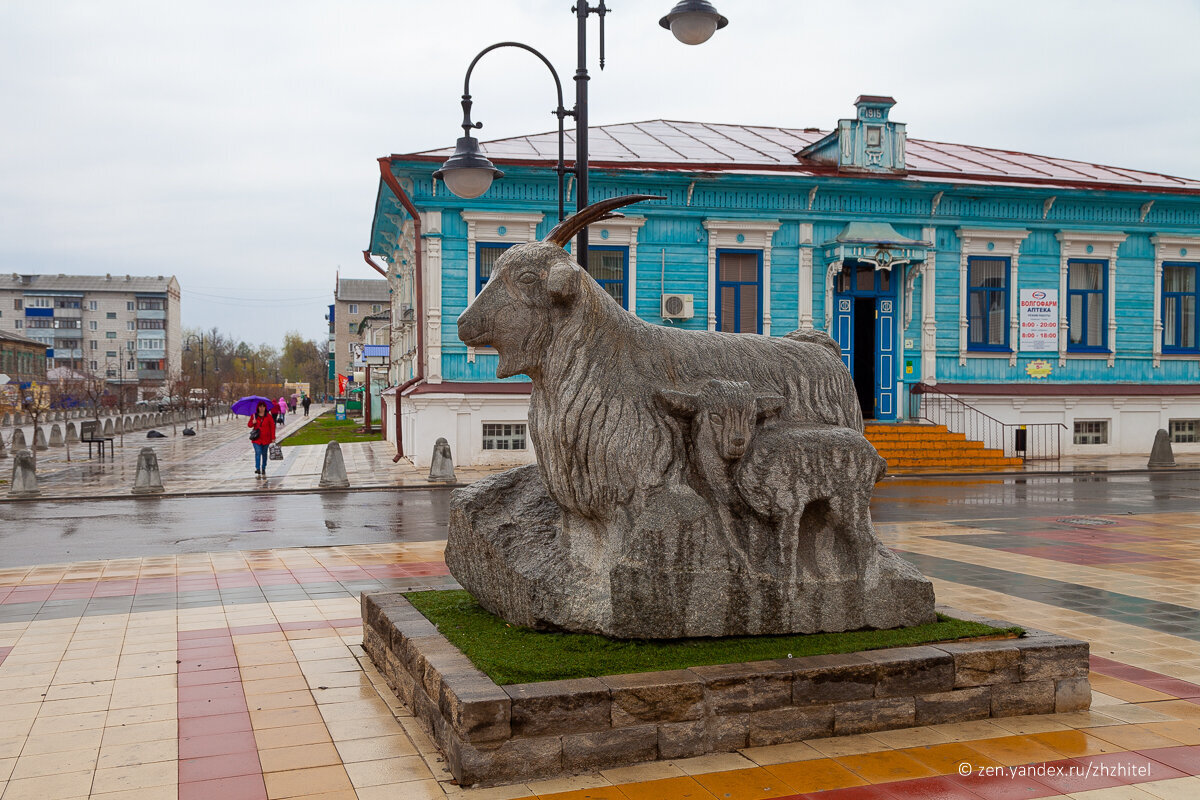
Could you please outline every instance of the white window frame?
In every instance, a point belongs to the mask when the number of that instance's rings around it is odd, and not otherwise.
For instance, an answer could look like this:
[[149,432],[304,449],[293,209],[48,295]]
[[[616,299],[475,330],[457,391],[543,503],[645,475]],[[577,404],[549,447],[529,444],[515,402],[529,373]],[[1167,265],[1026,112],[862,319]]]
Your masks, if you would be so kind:
[[97,301],[91,299],[88,303],[88,311],[96,311],[98,306]]
[[[1112,421],[1108,419],[1074,419],[1072,425],[1072,445],[1078,447],[1097,447],[1110,445],[1112,441]],[[1077,425],[1087,423],[1102,423],[1104,432],[1104,441],[1100,442],[1079,442],[1076,438],[1080,435],[1076,428]]]
[[[1008,358],[1010,366],[1015,365],[1019,348],[1019,258],[1021,245],[1030,233],[1028,229],[958,228],[956,232],[960,246],[959,279],[959,366],[965,366],[968,358]],[[1005,258],[1009,260],[1008,294],[1009,312],[1009,352],[968,351],[969,316],[968,311],[968,279],[969,259],[973,257]]]
[[[482,211],[463,211],[459,213],[467,226],[467,262],[465,291],[466,303],[469,307],[476,295],[476,253],[478,243],[517,244],[537,241],[536,229],[546,216],[541,213],[513,213]],[[466,350],[468,363],[473,363],[478,353],[495,354],[494,348],[477,348],[468,346]]]
[[352,304],[348,304],[348,313],[351,315],[356,315],[359,313],[358,308],[358,304],[354,303],[350,303]]
[[627,257],[625,267],[625,276],[629,306],[629,311],[636,314],[637,284],[637,247],[640,231],[647,218],[640,216],[626,216],[603,221],[588,228],[590,246],[626,247]]
[[[461,216],[467,226],[467,254],[466,297],[468,306],[476,295],[475,280],[477,243],[516,244],[536,241],[536,229],[546,215],[539,213],[515,213],[472,211],[461,211]],[[500,228],[505,228],[504,233],[500,233]]]
[[98,330],[98,322],[94,320],[90,320],[88,324],[89,324],[89,330],[94,331]]
[[[1200,443],[1200,419],[1194,418],[1173,418],[1169,419],[1167,428],[1171,442],[1182,444]],[[1194,430],[1192,434],[1193,438],[1190,442],[1181,441],[1175,438],[1176,433],[1175,428],[1176,423],[1191,423]]]
[[[529,434],[528,423],[525,419],[518,421],[482,421],[480,429],[481,433],[480,446],[480,452],[525,452],[529,450]],[[485,441],[489,438],[511,440],[518,434],[503,435],[488,437],[485,431],[487,425],[507,425],[518,426],[524,430],[520,438],[524,441],[525,446],[521,448],[485,448]]]
[[[1118,248],[1129,236],[1123,233],[1102,233],[1063,230],[1057,233],[1055,238],[1060,242],[1058,366],[1066,366],[1067,359],[1107,359],[1107,367],[1113,367],[1115,362],[1117,321],[1115,308],[1117,256]],[[1068,353],[1069,331],[1068,304],[1067,300],[1069,261],[1074,260],[1107,261],[1107,302],[1108,324],[1105,333],[1105,344],[1108,354]]]
[[[1162,317],[1162,285],[1164,262],[1171,261],[1186,262],[1200,260],[1200,237],[1163,235],[1159,234],[1151,236],[1151,241],[1154,248],[1154,268],[1153,291],[1154,302],[1153,317],[1153,368],[1159,368],[1163,358],[1170,360],[1195,360],[1195,354],[1175,353],[1163,354],[1162,349],[1162,339],[1164,323]],[[1186,251],[1186,255],[1181,254],[1181,250]]]
[[773,235],[781,226],[780,220],[735,220],[705,219],[702,223],[708,234],[708,266],[707,329],[714,332],[717,328],[716,307],[717,251],[726,249],[757,250],[762,252],[762,335],[770,336],[771,330],[771,260]]

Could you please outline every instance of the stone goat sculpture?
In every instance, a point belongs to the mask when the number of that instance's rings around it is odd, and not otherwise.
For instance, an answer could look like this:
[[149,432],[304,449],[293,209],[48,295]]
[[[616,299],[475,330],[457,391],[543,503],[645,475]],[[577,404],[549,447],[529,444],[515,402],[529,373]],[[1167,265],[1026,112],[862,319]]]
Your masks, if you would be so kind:
[[707,497],[715,508],[722,533],[731,552],[747,573],[754,569],[748,554],[754,543],[742,541],[739,534],[743,529],[737,523],[737,512],[746,508],[734,483],[732,471],[750,446],[759,422],[778,413],[785,400],[779,395],[757,396],[749,383],[711,379],[699,393],[692,394],[664,389],[656,394],[659,404],[669,413],[686,421],[691,429],[686,445],[692,470],[687,482],[700,494]]
[[[861,435],[862,418],[852,380],[829,337],[812,331],[780,338],[654,326],[625,311],[562,248],[581,227],[608,217],[612,209],[650,197],[638,195],[595,203],[562,223],[543,242],[514,246],[497,261],[488,283],[458,320],[459,337],[470,346],[493,346],[499,353],[498,377],[526,374],[533,380],[528,423],[539,464],[510,471],[455,492],[446,556],[451,572],[486,608],[517,624],[637,637],[678,637],[882,627],[932,621],[933,589],[913,567],[879,546],[856,568],[867,580],[838,571],[834,585],[809,578],[813,570],[782,564],[779,554],[797,549],[780,537],[837,538],[837,530],[794,530],[788,507],[772,505],[759,487],[748,504],[730,486],[730,461],[745,460],[761,416],[781,433],[807,428],[844,432],[866,446],[842,466],[850,471],[837,478],[868,497],[878,474],[878,456]],[[779,473],[810,488],[778,487],[781,498],[828,495],[799,471],[829,458],[793,459],[755,444],[755,463],[781,458],[790,467]],[[723,419],[733,422],[717,436],[715,420],[699,421],[689,408],[706,390],[724,398]],[[866,509],[854,526],[874,537]],[[830,517],[803,519],[809,527],[829,527]],[[820,606],[835,605],[834,616]]]

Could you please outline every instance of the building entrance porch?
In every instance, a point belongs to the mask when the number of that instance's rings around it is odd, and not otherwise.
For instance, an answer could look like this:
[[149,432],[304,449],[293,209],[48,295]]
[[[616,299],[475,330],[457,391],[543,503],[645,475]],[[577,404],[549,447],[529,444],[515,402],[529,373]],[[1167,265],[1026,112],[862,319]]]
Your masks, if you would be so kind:
[[844,361],[851,372],[864,419],[895,420],[898,416],[897,355],[896,351],[897,327],[897,286],[890,269],[877,269],[872,263],[848,260],[843,263],[835,283],[833,332]]

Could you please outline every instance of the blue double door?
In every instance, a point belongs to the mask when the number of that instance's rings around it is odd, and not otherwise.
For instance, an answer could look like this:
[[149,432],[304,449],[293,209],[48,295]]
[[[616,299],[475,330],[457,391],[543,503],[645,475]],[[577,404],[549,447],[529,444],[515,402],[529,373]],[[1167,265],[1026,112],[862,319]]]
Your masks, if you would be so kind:
[[843,360],[852,373],[864,419],[893,420],[898,419],[897,352],[897,334],[898,290],[890,270],[877,269],[870,263],[848,261],[836,278],[834,290],[833,335],[839,346]]

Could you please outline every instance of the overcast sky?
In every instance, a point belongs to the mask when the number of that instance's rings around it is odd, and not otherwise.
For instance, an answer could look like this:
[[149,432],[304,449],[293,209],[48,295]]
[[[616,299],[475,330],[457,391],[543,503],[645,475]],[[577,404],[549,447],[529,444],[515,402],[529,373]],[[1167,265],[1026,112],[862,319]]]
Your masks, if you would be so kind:
[[[463,72],[475,52],[496,41],[513,38],[545,51],[569,86],[574,67],[573,0],[259,0],[168,2],[161,0],[0,0],[0,272],[177,275],[183,290],[184,325],[220,328],[241,339],[278,345],[287,329],[320,339],[338,267],[345,277],[376,277],[359,255],[368,241],[378,177],[376,157],[454,144]],[[851,116],[857,94],[890,94],[899,101],[892,114],[916,138],[977,144],[1200,178],[1200,3],[1196,0],[917,2],[870,0],[713,0],[731,24],[702,47],[684,47],[656,25],[674,0],[611,0],[606,70],[596,69],[596,17],[592,17],[591,112],[593,125],[660,118],[828,129],[838,118]],[[491,53],[476,70],[472,87],[483,140],[553,129],[553,87],[542,65],[525,53]]]

